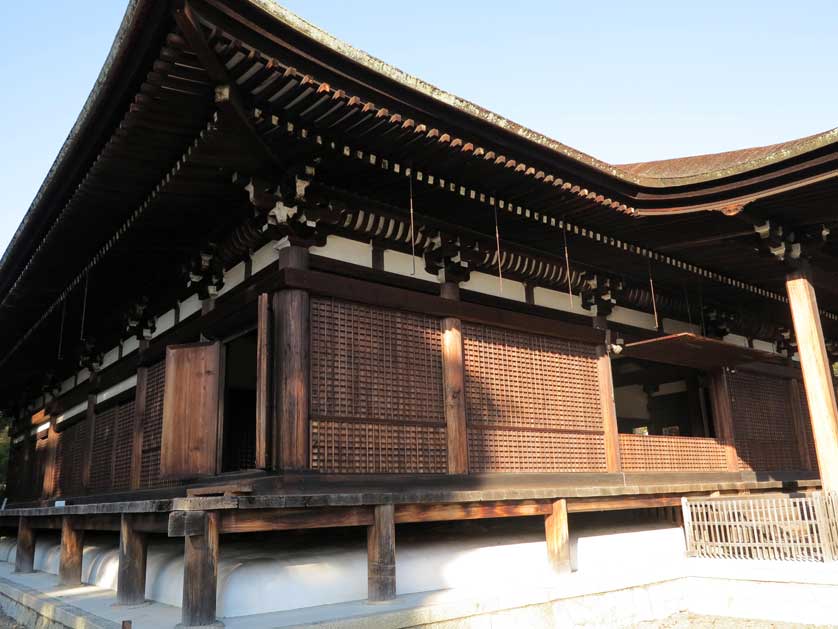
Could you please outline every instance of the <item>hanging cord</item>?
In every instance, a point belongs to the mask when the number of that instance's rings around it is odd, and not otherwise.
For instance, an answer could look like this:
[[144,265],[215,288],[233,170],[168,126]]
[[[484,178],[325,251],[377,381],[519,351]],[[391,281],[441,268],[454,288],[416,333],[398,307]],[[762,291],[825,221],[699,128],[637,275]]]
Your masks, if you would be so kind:
[[692,325],[693,322],[692,319],[691,307],[689,297],[689,292],[686,285],[683,286],[688,318],[688,322]]
[[412,271],[411,276],[416,274],[415,243],[414,226],[414,210],[413,191],[412,182],[413,174],[411,170],[409,178],[409,208],[410,230],[411,251],[412,261]]
[[83,296],[83,300],[81,316],[80,333],[80,340],[84,341],[85,337],[84,333],[87,302],[90,273],[89,270],[85,277],[85,282]]
[[499,283],[499,292],[502,296],[503,288],[503,279],[501,257],[501,252],[499,230],[499,226],[497,208],[497,204],[493,205],[494,213],[495,230],[497,254],[497,260]]
[[652,274],[652,264],[650,259],[648,265],[649,281],[650,285],[655,324],[656,329],[660,331],[660,326],[659,321],[658,312],[656,304],[656,298],[655,291],[654,282]]
[[704,314],[703,293],[701,281],[699,281],[699,307],[700,311],[701,333],[702,336],[706,336],[706,328]]
[[63,339],[65,322],[66,312],[66,298],[62,302],[62,309],[61,313],[59,333],[57,354],[57,358],[59,361],[63,359],[62,351],[63,347]]
[[564,250],[566,266],[567,283],[569,299],[569,303],[572,310],[573,304],[573,297],[571,279],[571,271],[568,246],[566,235],[566,228],[562,231],[564,246]]

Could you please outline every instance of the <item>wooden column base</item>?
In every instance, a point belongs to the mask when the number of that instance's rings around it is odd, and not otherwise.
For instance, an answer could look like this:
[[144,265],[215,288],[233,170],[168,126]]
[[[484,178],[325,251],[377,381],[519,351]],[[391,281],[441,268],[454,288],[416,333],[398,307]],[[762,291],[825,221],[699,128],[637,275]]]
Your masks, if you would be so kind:
[[367,528],[368,554],[368,600],[373,602],[393,600],[396,596],[394,505],[379,505],[374,508],[373,524]]
[[15,572],[20,573],[29,573],[34,572],[34,556],[36,541],[35,532],[31,525],[31,522],[25,517],[20,517],[17,536],[15,567]]
[[186,535],[185,540],[182,620],[181,627],[212,626],[220,626],[216,619],[217,573],[219,544],[218,514],[214,512],[203,513],[204,524],[202,534]]
[[73,516],[63,516],[62,521],[59,572],[59,579],[62,585],[79,585],[82,581],[82,564],[84,540],[84,530],[77,528],[77,523]]
[[120,538],[117,595],[117,602],[121,605],[133,605],[142,604],[145,600],[147,551],[147,541],[146,534],[136,530],[133,525],[134,517],[130,514],[122,514],[120,528]]
[[545,516],[545,529],[549,561],[554,570],[561,573],[571,573],[570,548],[570,543],[568,529],[568,517],[566,500],[561,499],[553,502],[552,512]]

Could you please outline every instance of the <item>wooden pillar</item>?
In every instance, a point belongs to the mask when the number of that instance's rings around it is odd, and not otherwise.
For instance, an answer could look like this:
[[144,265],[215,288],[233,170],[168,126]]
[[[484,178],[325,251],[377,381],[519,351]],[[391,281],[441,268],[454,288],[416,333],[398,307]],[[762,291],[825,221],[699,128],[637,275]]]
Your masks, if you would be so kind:
[[82,564],[84,541],[84,530],[80,528],[78,519],[72,516],[63,516],[62,520],[59,571],[59,579],[62,585],[77,585],[82,583]]
[[257,307],[258,318],[257,327],[256,422],[255,467],[266,470],[271,460],[269,443],[272,412],[271,402],[272,380],[272,329],[273,325],[270,298],[267,292],[259,295]]
[[34,557],[36,542],[36,537],[34,529],[32,528],[30,520],[26,517],[20,516],[16,544],[15,572],[22,573],[30,573],[34,571]]
[[739,471],[738,457],[735,445],[733,414],[727,376],[725,368],[721,368],[711,373],[709,379],[709,384],[713,414],[716,430],[716,437],[722,444],[725,449],[727,471]]
[[600,345],[597,350],[598,356],[598,376],[601,394],[601,409],[603,420],[606,460],[606,471],[611,472],[619,472],[621,468],[620,448],[613,381],[610,357],[607,350],[607,345]]
[[132,514],[123,513],[121,517],[117,593],[117,603],[124,605],[136,605],[145,602],[147,550],[147,538],[145,533],[137,531],[134,527],[134,518]]
[[208,512],[203,515],[204,524],[202,533],[185,536],[182,618],[181,626],[187,627],[192,626],[212,625],[216,623],[217,576],[219,544],[218,517],[217,512]]
[[[137,382],[135,391],[134,414],[132,425],[132,446],[130,470],[130,487],[135,490],[141,487],[142,454],[144,433],[144,424],[146,407],[148,374],[148,366],[140,365],[137,370]],[[139,349],[140,359],[148,346],[148,340],[141,340]]]
[[[275,379],[275,422],[273,434],[274,452],[279,453],[278,469],[287,470],[300,470],[308,468],[309,447],[309,296],[307,291],[298,289],[284,289],[274,294],[273,311],[276,349],[274,363],[277,367]],[[280,249],[279,268],[308,268],[308,250],[303,247],[291,244],[286,239],[284,248]]]
[[368,567],[368,601],[387,601],[396,597],[395,542],[394,505],[375,505],[373,524],[367,527]]
[[815,291],[806,273],[801,271],[789,274],[786,279],[786,284],[806,393],[823,490],[838,491],[838,409],[832,373],[826,350]]
[[553,502],[551,513],[544,516],[547,547],[549,561],[554,570],[558,572],[567,573],[571,572],[570,547],[568,528],[568,516],[566,500],[560,499]]
[[[465,403],[465,381],[463,354],[462,325],[459,318],[447,317],[441,320],[444,406],[447,434],[448,474],[468,474],[468,454],[467,425]],[[440,293],[443,298],[459,300],[459,286],[454,282],[444,282],[440,288]]]

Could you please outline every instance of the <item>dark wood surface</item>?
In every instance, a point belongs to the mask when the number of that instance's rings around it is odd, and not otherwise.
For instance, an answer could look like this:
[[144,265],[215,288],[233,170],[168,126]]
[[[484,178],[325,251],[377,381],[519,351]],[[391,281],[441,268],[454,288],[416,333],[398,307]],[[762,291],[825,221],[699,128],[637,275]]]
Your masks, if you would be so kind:
[[274,323],[272,316],[270,295],[266,292],[259,295],[257,306],[257,342],[256,403],[256,433],[255,464],[257,468],[266,469],[270,463],[270,435],[271,421],[273,416],[271,393],[273,389],[272,374],[273,357],[272,334]]
[[459,319],[451,317],[441,319],[442,343],[442,360],[444,407],[447,432],[448,472],[454,474],[464,474],[468,472],[468,442],[465,401],[465,379],[463,357],[462,326]]
[[22,573],[29,573],[34,571],[34,558],[36,539],[35,531],[32,527],[29,518],[25,517],[20,517],[18,521],[18,525],[16,545],[15,572]]
[[216,606],[219,544],[218,513],[204,513],[204,529],[202,534],[186,536],[184,540],[184,570],[182,616],[182,626],[209,625],[216,621]]
[[391,600],[396,597],[395,521],[393,505],[381,505],[374,507],[373,522],[367,529],[368,573],[368,600],[375,602]]
[[147,552],[147,534],[136,529],[136,523],[137,516],[133,514],[122,514],[120,521],[120,536],[117,590],[117,603],[124,605],[135,605],[143,603],[145,599]]
[[545,532],[548,556],[551,565],[555,571],[565,573],[571,570],[570,544],[568,528],[568,512],[566,500],[561,499],[552,502],[550,512],[544,516]]
[[85,531],[79,525],[79,516],[65,516],[62,520],[59,567],[59,579],[62,585],[77,585],[81,583],[82,575],[82,562]]

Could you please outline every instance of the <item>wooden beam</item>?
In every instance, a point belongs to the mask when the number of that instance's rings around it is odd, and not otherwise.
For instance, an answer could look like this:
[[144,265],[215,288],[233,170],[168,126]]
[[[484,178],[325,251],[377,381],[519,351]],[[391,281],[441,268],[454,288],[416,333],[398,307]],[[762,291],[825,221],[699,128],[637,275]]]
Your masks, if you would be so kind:
[[391,600],[396,597],[395,535],[394,506],[390,505],[375,505],[373,524],[367,528],[368,572],[368,600],[374,602]]
[[726,369],[721,368],[711,372],[709,380],[709,388],[717,439],[721,442],[725,449],[726,463],[728,471],[738,471],[738,457],[735,442],[734,422]]
[[255,466],[261,469],[269,468],[270,456],[270,450],[269,446],[272,411],[271,405],[272,377],[272,334],[273,322],[271,312],[270,296],[266,293],[259,294],[257,305],[257,331],[256,424]]
[[59,579],[62,585],[77,585],[82,583],[82,562],[84,542],[84,530],[78,527],[78,518],[71,516],[64,516],[62,520],[59,567]]
[[[309,450],[309,293],[305,290],[293,288],[281,290],[274,295],[273,305],[274,327],[276,339],[275,363],[279,366],[275,375],[275,422],[273,440],[274,451],[280,454],[277,468],[285,470],[302,470],[308,468]],[[302,247],[291,245],[280,251],[280,265],[286,266],[285,271],[306,268],[308,263],[308,251]]]
[[138,605],[145,601],[147,553],[147,538],[145,533],[138,531],[135,527],[135,518],[133,514],[122,513],[121,517],[117,593],[117,603],[124,605]]
[[19,518],[16,546],[15,572],[20,573],[29,573],[34,572],[34,557],[36,542],[36,535],[29,518],[23,516]]
[[815,291],[807,274],[802,271],[787,275],[786,285],[800,360],[822,484],[824,491],[838,491],[838,409],[832,372],[826,350]]
[[563,573],[571,572],[570,549],[570,543],[568,529],[568,516],[567,503],[565,499],[553,501],[551,512],[544,516],[545,530],[547,545],[548,557],[551,565],[555,571]]
[[190,535],[185,537],[182,619],[181,626],[186,627],[216,624],[217,579],[219,543],[218,512],[203,512],[205,525],[202,534]]
[[219,527],[221,533],[234,533],[319,528],[325,528],[355,526],[367,526],[373,524],[373,506],[358,506],[356,507],[331,507],[296,509],[288,508],[221,511]]
[[[462,327],[460,319],[453,317],[446,317],[441,320],[444,409],[447,431],[448,474],[468,474],[468,443],[465,401],[465,380],[463,356]],[[459,299],[459,290],[457,284],[452,282],[445,282],[441,287],[441,296],[448,299]]]
[[597,365],[601,402],[601,409],[603,421],[606,461],[606,471],[611,472],[619,472],[621,468],[621,460],[616,409],[615,404],[614,385],[611,366],[611,360],[606,345],[600,345],[597,349],[598,354]]
[[[670,507],[680,505],[681,495],[673,495],[663,496],[659,495],[649,496],[622,496],[606,498],[576,498],[568,500],[568,512],[573,513],[636,509],[663,507]],[[686,495],[702,495],[706,496],[709,492],[694,492]]]
[[795,379],[791,379],[787,381],[787,389],[788,393],[787,398],[788,412],[791,419],[797,445],[798,457],[801,465],[801,469],[813,471],[816,467],[811,459],[810,452],[810,434],[808,422],[801,412],[802,407],[805,402],[804,394],[801,390],[801,383]]
[[536,516],[549,514],[552,510],[552,504],[547,501],[526,500],[514,502],[483,502],[467,503],[403,504],[395,505],[394,515],[395,523],[449,521],[492,518]]

